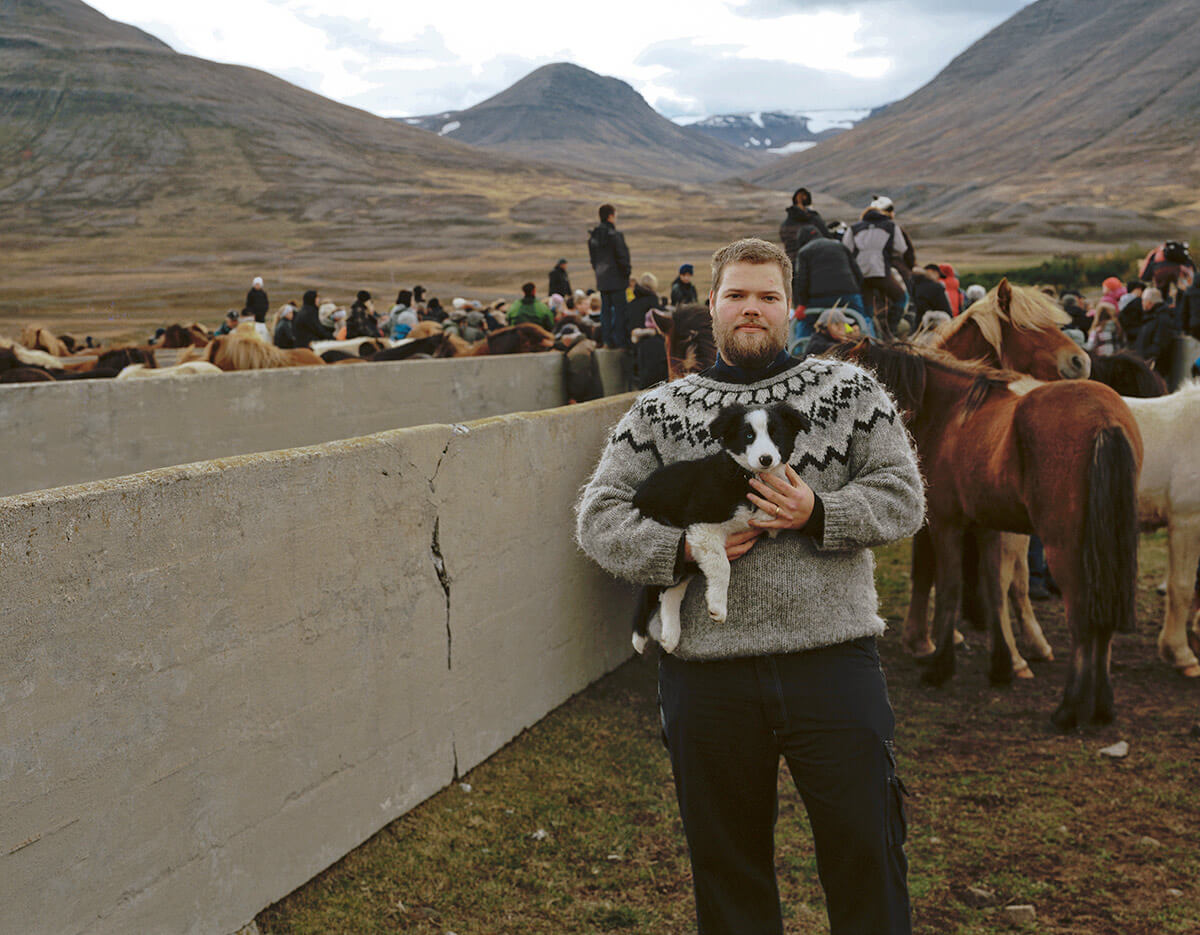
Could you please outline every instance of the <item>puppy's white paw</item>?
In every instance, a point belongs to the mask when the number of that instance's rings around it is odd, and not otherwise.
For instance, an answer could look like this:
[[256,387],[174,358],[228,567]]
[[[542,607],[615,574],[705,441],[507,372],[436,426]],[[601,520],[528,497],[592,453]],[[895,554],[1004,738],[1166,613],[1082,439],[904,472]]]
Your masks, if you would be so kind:
[[634,633],[632,637],[632,643],[633,647],[638,654],[644,654],[644,652],[648,642],[647,637],[640,634]]
[[664,622],[663,630],[660,637],[659,642],[662,649],[668,653],[673,653],[679,643],[681,635],[681,630],[679,626]]
[[715,602],[709,605],[709,613],[710,617],[714,622],[721,623],[725,622],[727,618],[727,609],[724,602]]

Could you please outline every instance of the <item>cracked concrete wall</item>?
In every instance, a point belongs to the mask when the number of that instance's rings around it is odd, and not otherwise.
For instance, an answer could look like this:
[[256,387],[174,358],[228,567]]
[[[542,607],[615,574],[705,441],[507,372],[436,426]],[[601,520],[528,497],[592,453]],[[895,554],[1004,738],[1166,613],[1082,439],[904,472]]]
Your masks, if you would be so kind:
[[0,496],[84,482],[219,457],[314,444],[402,427],[445,422],[461,422],[512,412],[556,407],[566,403],[562,354],[553,353],[242,372],[177,380],[101,381],[0,386],[0,422],[6,449],[0,464]]
[[571,505],[611,426],[631,402],[628,397],[546,412],[483,420],[463,427],[432,425],[300,449],[231,458],[0,500],[0,806],[0,931],[25,933],[232,932],[629,656],[627,627],[633,592],[612,582],[578,553],[571,541]]

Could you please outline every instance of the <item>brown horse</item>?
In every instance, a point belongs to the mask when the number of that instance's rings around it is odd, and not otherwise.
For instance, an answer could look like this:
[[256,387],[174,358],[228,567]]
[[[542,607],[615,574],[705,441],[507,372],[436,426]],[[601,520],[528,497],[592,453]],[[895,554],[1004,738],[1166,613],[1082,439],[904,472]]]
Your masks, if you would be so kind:
[[717,352],[709,309],[703,305],[689,304],[679,306],[671,314],[656,309],[652,312],[656,328],[663,334],[667,350],[668,380],[675,380],[692,373],[703,372],[717,361]]
[[1111,389],[1090,381],[1059,381],[1040,385],[1023,375],[957,360],[942,352],[865,342],[838,347],[839,355],[869,366],[897,398],[918,449],[927,486],[928,527],[935,557],[936,599],[934,618],[936,646],[923,679],[938,685],[954,674],[954,628],[959,616],[964,535],[977,529],[982,556],[984,610],[992,639],[990,677],[999,684],[1012,680],[1012,666],[999,623],[999,530],[1040,535],[1050,566],[1062,590],[1072,639],[1072,658],[1063,699],[1051,720],[1063,730],[1088,721],[1106,722],[1112,719],[1113,702],[1109,671],[1111,637],[1116,630],[1133,628],[1137,562],[1136,483],[1142,457],[1142,438],[1127,406]]
[[1076,379],[1087,378],[1090,372],[1090,359],[1083,350],[1061,331],[1061,327],[1070,322],[1070,318],[1052,299],[1033,289],[1013,288],[1005,279],[993,290],[941,330],[935,345],[960,360],[986,360],[1001,368],[1032,376],[1040,380]]

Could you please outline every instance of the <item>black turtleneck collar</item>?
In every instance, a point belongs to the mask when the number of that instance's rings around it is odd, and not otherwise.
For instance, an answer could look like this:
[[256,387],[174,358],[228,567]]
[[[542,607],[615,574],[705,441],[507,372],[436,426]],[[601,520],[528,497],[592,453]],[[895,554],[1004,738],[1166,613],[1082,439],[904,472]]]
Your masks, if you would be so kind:
[[801,360],[791,357],[786,351],[782,351],[767,367],[751,369],[735,366],[728,363],[718,354],[716,363],[700,375],[722,382],[746,385],[771,378],[799,364]]

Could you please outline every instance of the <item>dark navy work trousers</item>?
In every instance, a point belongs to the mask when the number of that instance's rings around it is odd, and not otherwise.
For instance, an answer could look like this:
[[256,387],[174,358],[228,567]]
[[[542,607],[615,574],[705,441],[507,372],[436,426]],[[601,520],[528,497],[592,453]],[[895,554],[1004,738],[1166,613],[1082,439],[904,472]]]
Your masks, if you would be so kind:
[[685,662],[664,653],[660,659],[658,695],[692,867],[700,935],[779,935],[783,932],[775,866],[774,829],[777,816],[777,778],[780,756],[785,759],[809,816],[832,935],[907,935],[911,932],[902,785],[896,774],[892,743],[894,720],[874,638],[870,637],[807,652],[706,662]]

